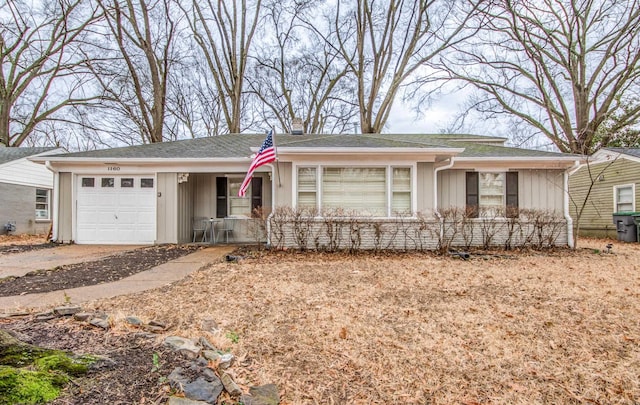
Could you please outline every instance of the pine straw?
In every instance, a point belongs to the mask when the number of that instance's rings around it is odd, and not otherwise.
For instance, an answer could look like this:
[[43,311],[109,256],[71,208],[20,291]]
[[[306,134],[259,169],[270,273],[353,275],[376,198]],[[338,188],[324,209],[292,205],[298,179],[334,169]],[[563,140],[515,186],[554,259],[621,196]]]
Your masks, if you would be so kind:
[[[179,283],[150,292],[94,303],[120,317],[135,314],[147,319],[161,319],[172,323],[172,334],[195,337],[205,335],[239,355],[241,362],[232,368],[238,382],[244,386],[277,383],[284,404],[426,404],[640,403],[640,244],[616,244],[613,255],[590,250],[478,257],[468,261],[414,254],[344,256],[340,255],[272,253],[234,263],[216,263]],[[222,332],[207,335],[201,328],[204,319],[216,319]],[[224,336],[232,330],[240,335],[239,343],[233,344]],[[607,241],[588,241],[602,251]]]

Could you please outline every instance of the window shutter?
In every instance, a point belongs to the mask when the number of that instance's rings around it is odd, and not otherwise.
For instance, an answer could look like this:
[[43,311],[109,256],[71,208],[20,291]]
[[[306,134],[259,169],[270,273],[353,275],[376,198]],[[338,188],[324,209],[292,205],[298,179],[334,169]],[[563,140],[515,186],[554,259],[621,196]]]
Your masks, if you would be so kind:
[[518,198],[518,172],[506,172],[506,217],[518,217],[518,207],[519,203]]
[[252,191],[251,198],[251,217],[255,216],[256,212],[255,210],[262,207],[262,189],[263,181],[262,177],[253,177],[251,181],[251,193]]
[[470,217],[477,217],[479,212],[478,208],[479,200],[479,172],[466,172],[466,208],[468,211]]
[[216,218],[223,218],[227,216],[227,177],[216,177]]

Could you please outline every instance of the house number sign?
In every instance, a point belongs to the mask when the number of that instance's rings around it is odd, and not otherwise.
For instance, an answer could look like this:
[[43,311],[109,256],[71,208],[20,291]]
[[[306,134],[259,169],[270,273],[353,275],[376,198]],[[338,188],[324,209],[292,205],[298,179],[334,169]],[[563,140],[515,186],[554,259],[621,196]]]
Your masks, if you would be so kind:
[[120,167],[118,166],[108,166],[107,169],[109,171],[120,171]]

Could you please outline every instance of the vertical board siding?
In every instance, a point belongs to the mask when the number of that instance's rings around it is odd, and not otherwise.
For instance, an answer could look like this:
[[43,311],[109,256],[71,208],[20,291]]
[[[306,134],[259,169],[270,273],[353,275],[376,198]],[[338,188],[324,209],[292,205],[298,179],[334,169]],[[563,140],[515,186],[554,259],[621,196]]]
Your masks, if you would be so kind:
[[72,179],[72,173],[66,172],[59,172],[58,209],[58,218],[53,220],[57,220],[57,241],[63,243],[70,243],[72,240],[72,226],[73,228],[72,215],[73,211],[72,188],[73,184]]
[[158,173],[157,178],[157,191],[159,193],[157,208],[157,243],[178,243],[177,214],[177,173]]
[[177,195],[177,227],[178,233],[177,237],[179,243],[186,243],[191,242],[192,238],[193,196],[194,182],[192,181],[189,181],[178,184]]
[[564,171],[560,170],[519,170],[519,194],[520,208],[524,208],[549,211],[562,213],[564,209],[564,191],[563,187],[564,175]]
[[293,181],[292,164],[291,162],[279,162],[276,168],[273,180],[274,184],[276,201],[274,201],[274,206],[291,206],[293,201],[292,192]]
[[[561,170],[518,170],[518,196],[519,208],[524,208],[551,211],[559,213],[563,212],[564,202],[563,177],[565,173]],[[466,170],[446,170],[438,173],[438,199],[440,208],[464,207],[466,203],[465,188],[465,182]]]
[[420,212],[425,212],[433,210],[434,176],[434,167],[433,163],[419,162],[417,164],[417,205],[416,210]]

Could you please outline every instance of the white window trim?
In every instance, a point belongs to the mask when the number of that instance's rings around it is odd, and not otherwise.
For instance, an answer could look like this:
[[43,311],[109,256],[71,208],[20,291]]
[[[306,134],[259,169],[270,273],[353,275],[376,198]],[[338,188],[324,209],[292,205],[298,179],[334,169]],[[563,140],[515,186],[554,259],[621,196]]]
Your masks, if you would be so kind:
[[325,165],[321,164],[313,165],[315,164],[294,164],[292,169],[293,173],[292,196],[292,206],[297,208],[298,202],[298,172],[300,168],[316,168],[316,208],[319,214],[321,213],[322,189],[322,168],[385,168],[386,174],[386,197],[387,199],[386,216],[374,216],[371,218],[397,218],[392,213],[392,186],[393,168],[410,168],[411,174],[411,185],[410,189],[411,195],[411,218],[415,218],[417,210],[417,164],[394,162],[385,165],[375,164],[346,164],[333,163]]
[[[44,190],[48,193],[46,194],[47,198],[47,202],[46,203],[47,207],[46,212],[47,210],[47,218],[35,218],[35,222],[50,222],[51,220],[51,216],[52,212],[51,208],[52,198],[52,190],[50,189],[38,187],[37,186],[36,190]],[[36,207],[37,205],[37,199],[36,197]]]
[[632,189],[632,212],[636,212],[636,196],[635,183],[629,183],[631,184],[615,185],[613,188],[613,206],[614,212],[617,212],[618,202],[618,189],[623,188],[627,188],[631,187]]

